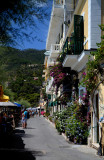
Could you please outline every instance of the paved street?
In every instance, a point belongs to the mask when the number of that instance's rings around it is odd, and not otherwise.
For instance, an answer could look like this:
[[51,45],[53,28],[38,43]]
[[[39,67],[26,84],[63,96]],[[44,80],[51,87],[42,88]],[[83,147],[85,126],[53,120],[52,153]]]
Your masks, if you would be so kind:
[[[43,117],[34,117],[36,118],[31,118],[28,120],[28,124],[27,129],[24,129],[24,132],[22,128],[18,128],[21,134],[22,139],[25,146],[25,150],[31,153],[32,156],[35,157],[36,160],[99,160],[104,159],[96,155],[96,150],[83,145],[76,145],[66,142],[65,138],[61,135],[59,135],[56,129]],[[28,159],[31,160],[33,159]]]

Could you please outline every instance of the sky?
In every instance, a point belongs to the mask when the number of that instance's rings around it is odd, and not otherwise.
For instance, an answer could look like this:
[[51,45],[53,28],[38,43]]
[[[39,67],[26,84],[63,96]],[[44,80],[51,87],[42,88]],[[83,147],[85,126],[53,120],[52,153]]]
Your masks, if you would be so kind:
[[51,1],[49,2],[48,3],[48,12],[49,14],[48,18],[44,19],[44,22],[40,22],[37,20],[35,20],[37,25],[37,28],[34,27],[34,29],[31,29],[29,26],[28,29],[27,28],[26,33],[30,33],[32,31],[31,37],[32,37],[30,41],[27,40],[29,39],[24,38],[23,43],[23,44],[20,42],[17,43],[20,44],[15,47],[21,50],[28,49],[32,48],[33,49],[43,50],[46,49],[46,41],[48,33],[50,18],[52,6],[52,1]]

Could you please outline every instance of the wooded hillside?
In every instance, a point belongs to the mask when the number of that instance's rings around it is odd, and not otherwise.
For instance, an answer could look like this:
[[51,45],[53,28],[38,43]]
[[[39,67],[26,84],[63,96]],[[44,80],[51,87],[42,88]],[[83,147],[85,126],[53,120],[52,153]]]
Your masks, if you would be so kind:
[[45,51],[43,50],[41,51],[33,49],[24,50],[20,50],[12,48],[0,47],[0,84],[2,85],[7,89],[11,90],[11,92],[13,92],[12,96],[12,100],[16,100],[15,101],[23,99],[28,101],[33,106],[37,104],[39,99],[40,89],[39,91],[41,84],[42,86],[42,74],[43,70],[44,54]]

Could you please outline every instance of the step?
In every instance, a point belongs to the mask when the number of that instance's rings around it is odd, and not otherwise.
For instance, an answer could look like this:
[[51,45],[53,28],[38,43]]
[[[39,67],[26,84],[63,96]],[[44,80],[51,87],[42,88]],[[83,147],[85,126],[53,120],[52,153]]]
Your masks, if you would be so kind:
[[99,143],[92,143],[92,147],[96,149],[97,151],[99,147]]

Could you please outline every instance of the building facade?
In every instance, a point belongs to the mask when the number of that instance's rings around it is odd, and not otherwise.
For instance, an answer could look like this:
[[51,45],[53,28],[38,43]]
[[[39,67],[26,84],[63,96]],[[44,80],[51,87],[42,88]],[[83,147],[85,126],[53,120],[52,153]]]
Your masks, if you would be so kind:
[[[82,80],[82,76],[83,72],[86,72],[86,63],[88,62],[88,58],[90,54],[92,51],[96,51],[97,47],[98,47],[96,43],[100,43],[101,41],[101,37],[103,33],[100,28],[99,25],[104,24],[104,1],[102,0],[54,0],[53,5],[51,16],[49,29],[47,38],[46,49],[49,53],[46,60],[45,61],[46,70],[45,75],[48,75],[45,79],[47,82],[46,89],[46,93],[50,95],[51,95],[51,99],[49,101],[52,108],[52,113],[58,111],[56,110],[60,111],[62,105],[56,101],[57,98],[61,96],[66,90],[62,89],[62,85],[64,89],[66,85],[67,90],[69,86],[69,88],[68,93],[69,91],[72,95],[75,90],[75,86],[73,85],[70,89],[70,85],[62,84],[58,89],[58,92],[56,96],[55,91],[55,87],[53,87],[53,84],[54,78],[49,76],[48,72],[48,69],[52,66],[56,65],[58,56],[60,56],[63,67],[66,71],[67,76],[71,70],[72,76],[73,77],[75,77],[77,84]],[[99,143],[101,134],[100,127],[98,124],[98,120],[101,118],[104,113],[104,86],[101,84],[96,90],[94,94],[93,102],[94,108],[90,111],[92,112],[90,138],[89,138],[91,143]],[[86,92],[86,88],[80,85],[77,92],[79,96],[81,96]],[[66,83],[69,84],[75,79],[73,78]],[[90,58],[94,59],[94,57]],[[80,102],[80,97],[79,100]]]

